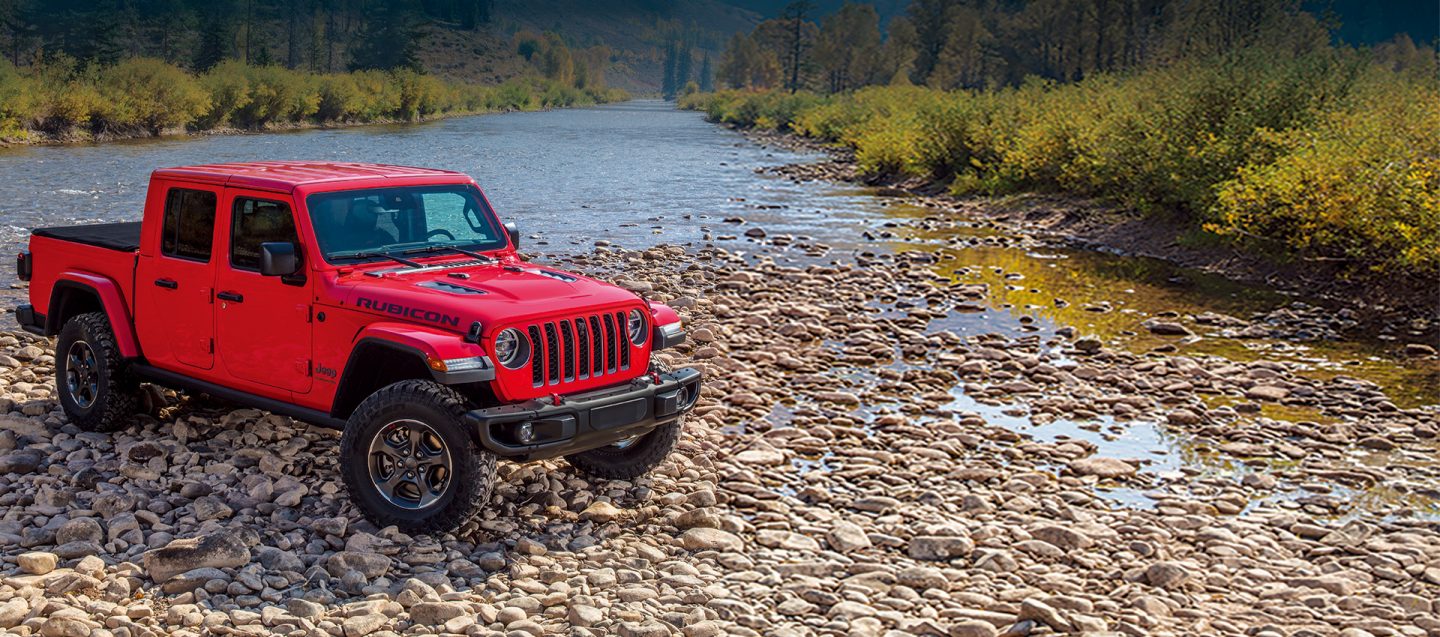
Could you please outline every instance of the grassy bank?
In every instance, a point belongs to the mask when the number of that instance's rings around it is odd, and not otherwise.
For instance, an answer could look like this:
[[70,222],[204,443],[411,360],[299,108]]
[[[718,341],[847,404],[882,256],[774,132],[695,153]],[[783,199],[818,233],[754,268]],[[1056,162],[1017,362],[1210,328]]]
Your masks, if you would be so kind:
[[713,121],[788,131],[853,147],[861,173],[876,180],[922,179],[946,185],[955,195],[1051,191],[1105,197],[1152,214],[1176,217],[1194,231],[1186,239],[1227,241],[1295,264],[1322,263],[1344,278],[1414,282],[1407,293],[1433,291],[1440,274],[1440,107],[1432,69],[1400,74],[1374,64],[1354,51],[1329,50],[1294,59],[1253,51],[1122,74],[1095,75],[1068,85],[1037,81],[996,91],[942,91],[909,86],[874,87],[828,96],[802,93],[735,91],[687,96],[681,106],[705,111]]
[[415,121],[442,116],[587,105],[629,98],[619,89],[585,90],[542,78],[522,78],[491,86],[450,83],[429,75],[406,70],[320,74],[290,70],[277,66],[248,66],[236,61],[224,62],[198,76],[160,60],[139,58],[104,67],[80,66],[64,60],[21,70],[0,59],[0,141],[12,143],[157,135],[169,131],[199,132],[231,128],[257,130],[275,126],[337,125],[389,121]]

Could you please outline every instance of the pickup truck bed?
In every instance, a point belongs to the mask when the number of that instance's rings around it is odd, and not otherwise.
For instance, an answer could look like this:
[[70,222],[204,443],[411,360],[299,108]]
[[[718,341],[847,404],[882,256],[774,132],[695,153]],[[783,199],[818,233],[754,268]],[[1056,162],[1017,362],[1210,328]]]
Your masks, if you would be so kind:
[[141,236],[141,222],[128,222],[106,223],[72,226],[41,228],[32,231],[32,235],[50,238],[120,251],[131,252],[138,250]]

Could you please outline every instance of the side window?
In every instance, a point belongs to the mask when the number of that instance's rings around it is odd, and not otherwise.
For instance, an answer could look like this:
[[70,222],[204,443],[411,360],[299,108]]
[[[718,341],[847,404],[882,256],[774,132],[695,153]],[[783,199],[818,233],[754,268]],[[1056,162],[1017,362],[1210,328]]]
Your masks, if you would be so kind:
[[162,231],[161,253],[167,256],[208,262],[211,256],[217,203],[216,193],[210,191],[173,188],[167,194]]
[[268,242],[287,242],[298,243],[293,217],[289,205],[283,202],[237,197],[234,201],[231,231],[230,260],[232,267],[238,269],[258,271],[261,263],[260,244]]

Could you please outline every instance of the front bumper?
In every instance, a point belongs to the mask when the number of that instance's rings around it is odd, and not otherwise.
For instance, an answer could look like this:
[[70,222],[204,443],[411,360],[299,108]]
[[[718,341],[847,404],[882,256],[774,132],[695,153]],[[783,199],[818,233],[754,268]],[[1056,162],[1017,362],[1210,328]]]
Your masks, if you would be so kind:
[[[468,411],[464,421],[473,428],[480,443],[488,450],[502,457],[515,460],[539,460],[577,453],[608,445],[649,431],[660,424],[672,422],[695,405],[701,388],[701,373],[692,367],[640,377],[627,383],[580,394],[560,396],[558,400],[543,399]],[[523,442],[517,436],[526,423],[532,433],[530,440]]]

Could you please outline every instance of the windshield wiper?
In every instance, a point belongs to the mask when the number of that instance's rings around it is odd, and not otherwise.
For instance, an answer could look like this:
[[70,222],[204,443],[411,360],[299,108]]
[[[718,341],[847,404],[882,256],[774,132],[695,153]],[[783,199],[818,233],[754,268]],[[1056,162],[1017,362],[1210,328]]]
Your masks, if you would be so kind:
[[377,251],[356,251],[345,253],[333,254],[330,258],[341,259],[364,258],[372,258],[379,257],[392,260],[412,268],[421,268],[423,265],[415,261],[397,256],[389,253]]
[[499,261],[493,257],[469,250],[450,245],[432,245],[424,247],[401,251],[402,254],[409,254],[432,253],[444,251],[450,251],[482,261],[493,262]]

